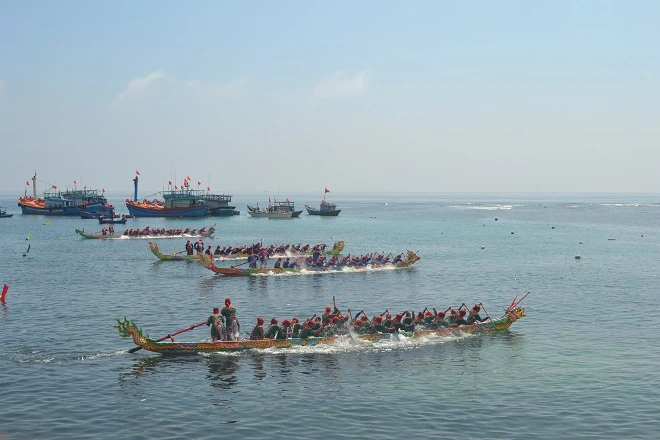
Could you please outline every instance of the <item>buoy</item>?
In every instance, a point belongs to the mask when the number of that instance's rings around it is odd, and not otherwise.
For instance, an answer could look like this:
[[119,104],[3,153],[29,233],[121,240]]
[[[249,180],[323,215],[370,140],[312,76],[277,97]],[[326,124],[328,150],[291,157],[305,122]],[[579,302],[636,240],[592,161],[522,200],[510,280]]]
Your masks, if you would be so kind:
[[485,250],[485,246],[481,246],[482,251],[484,248]]
[[511,234],[514,234],[514,232],[511,232]]
[[498,218],[495,218],[495,221],[498,221]]
[[5,299],[6,295],[7,292],[9,287],[5,284],[3,288],[2,292],[0,295],[0,302],[5,303]]
[[555,229],[554,225],[553,227],[552,225],[551,229]]
[[582,258],[581,257],[579,254],[574,257],[577,261],[578,260]]

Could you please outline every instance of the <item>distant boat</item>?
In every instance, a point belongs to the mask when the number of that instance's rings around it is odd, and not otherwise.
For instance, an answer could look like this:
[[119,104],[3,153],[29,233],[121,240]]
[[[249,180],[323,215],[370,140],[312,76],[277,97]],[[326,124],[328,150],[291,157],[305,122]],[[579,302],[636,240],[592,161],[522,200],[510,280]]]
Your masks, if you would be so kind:
[[302,212],[302,210],[295,211],[294,202],[290,202],[288,198],[283,202],[274,201],[273,203],[269,203],[268,208],[264,209],[263,208],[247,206],[248,212],[252,217],[263,218],[272,218],[276,219],[289,218],[297,218]]
[[211,194],[202,192],[198,198],[209,205],[207,215],[212,216],[227,216],[238,215],[241,213],[235,209],[237,207],[229,205],[232,199],[232,195],[220,194]]
[[138,186],[138,176],[133,179],[134,185],[134,200],[126,199],[126,205],[130,214],[136,217],[201,217],[206,215],[209,210],[209,206],[200,196],[201,191],[187,189],[162,191],[162,196],[165,201],[155,200],[150,201],[146,199],[139,203],[137,196]]
[[6,207],[0,207],[0,218],[8,218],[13,217],[14,214],[13,213],[9,214],[7,214]]
[[32,178],[33,184],[33,196],[26,195],[18,198],[18,206],[22,209],[22,214],[33,215],[49,215],[76,216],[80,215],[80,210],[83,209],[89,212],[109,212],[115,208],[108,203],[104,195],[97,190],[89,190],[85,188],[81,190],[76,189],[63,191],[57,191],[57,187],[53,185],[50,189],[43,193],[43,197],[37,197],[36,190],[36,175]]
[[308,205],[304,205],[309,215],[330,216],[338,216],[342,209],[336,209],[336,204],[327,202],[325,198],[325,193],[326,195],[329,191],[326,187],[324,194],[324,196],[321,202],[320,207],[318,210]]

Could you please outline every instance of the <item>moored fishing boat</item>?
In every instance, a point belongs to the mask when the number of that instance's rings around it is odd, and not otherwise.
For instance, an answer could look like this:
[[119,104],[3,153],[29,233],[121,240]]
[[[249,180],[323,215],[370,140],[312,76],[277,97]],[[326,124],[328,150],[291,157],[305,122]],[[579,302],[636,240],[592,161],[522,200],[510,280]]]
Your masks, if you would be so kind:
[[326,187],[325,189],[324,196],[320,204],[320,209],[316,209],[308,205],[304,205],[309,215],[326,216],[338,216],[342,209],[336,209],[336,204],[327,202],[325,196],[329,191]]
[[88,239],[149,239],[172,238],[201,238],[211,236],[215,231],[215,224],[209,228],[193,229],[188,228],[179,232],[166,231],[161,229],[155,229],[145,228],[141,230],[128,230],[121,234],[109,234],[85,232],[84,229],[78,229],[74,230],[83,238]]
[[58,191],[56,185],[51,185],[50,189],[44,192],[43,197],[38,197],[36,193],[36,175],[32,178],[33,184],[33,196],[28,196],[26,194],[18,199],[18,206],[21,208],[22,214],[31,215],[76,216],[80,215],[80,210],[83,209],[89,212],[100,213],[104,213],[111,212],[114,208],[107,200],[103,194],[97,190],[89,190],[85,188],[81,190],[76,189],[63,191]]
[[199,191],[191,190],[187,188],[183,188],[179,190],[172,190],[162,191],[163,201],[143,199],[140,203],[137,196],[138,190],[138,175],[134,179],[134,200],[127,199],[125,203],[130,214],[136,217],[199,217],[207,215],[210,206],[203,200],[199,197]]
[[348,272],[361,272],[379,270],[409,268],[421,258],[412,251],[407,251],[406,259],[396,262],[358,264],[350,265],[349,263],[343,264],[340,262],[336,264],[323,264],[313,263],[310,265],[305,264],[304,260],[311,257],[302,257],[296,258],[296,267],[287,267],[259,268],[254,267],[250,268],[239,268],[240,264],[229,267],[219,267],[214,263],[212,259],[204,256],[200,258],[200,263],[206,268],[216,273],[229,276],[268,275],[273,275],[289,273]]
[[249,215],[253,217],[260,218],[282,219],[287,218],[297,218],[302,212],[302,210],[295,210],[295,206],[294,202],[290,202],[288,198],[283,202],[278,202],[276,199],[272,204],[269,200],[269,204],[267,208],[259,208],[258,204],[254,207],[248,205],[247,207]]
[[4,207],[0,207],[0,218],[8,218],[13,217],[14,214],[12,213],[8,214],[6,208]]
[[133,352],[142,349],[157,353],[180,354],[207,352],[219,352],[277,348],[288,348],[298,346],[315,346],[321,344],[331,344],[340,342],[359,343],[390,341],[394,342],[413,338],[439,337],[463,333],[490,333],[507,330],[515,322],[525,316],[525,309],[521,307],[508,308],[502,317],[486,322],[432,330],[400,331],[393,333],[387,333],[375,332],[367,334],[355,334],[349,331],[347,325],[341,333],[335,336],[299,338],[246,340],[242,339],[234,341],[216,341],[178,342],[174,341],[174,336],[205,324],[205,322],[193,325],[156,340],[147,335],[133,322],[126,319],[118,320],[116,327],[122,337],[131,337],[136,347],[128,351]]

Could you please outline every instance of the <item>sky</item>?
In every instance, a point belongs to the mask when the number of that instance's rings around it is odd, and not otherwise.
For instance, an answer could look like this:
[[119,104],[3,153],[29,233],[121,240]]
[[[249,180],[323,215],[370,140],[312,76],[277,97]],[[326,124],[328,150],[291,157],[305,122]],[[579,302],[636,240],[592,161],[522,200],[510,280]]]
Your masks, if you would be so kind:
[[216,192],[350,192],[538,192],[659,193],[660,181],[660,1],[636,1],[264,1],[22,1],[0,0],[0,190],[21,193],[36,171],[38,193],[53,185],[63,188],[76,185],[130,193],[136,169],[146,189],[161,188],[171,180],[178,184],[187,176]]

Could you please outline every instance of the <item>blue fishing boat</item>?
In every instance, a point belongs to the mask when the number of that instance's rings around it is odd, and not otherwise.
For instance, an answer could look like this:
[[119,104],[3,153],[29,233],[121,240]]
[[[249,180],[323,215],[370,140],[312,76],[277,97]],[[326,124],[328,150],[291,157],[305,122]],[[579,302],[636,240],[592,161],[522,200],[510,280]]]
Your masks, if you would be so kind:
[[134,179],[134,200],[126,199],[126,205],[130,214],[136,217],[199,217],[207,215],[210,206],[199,196],[202,191],[191,190],[186,188],[178,190],[170,190],[161,192],[164,201],[156,200],[150,200],[144,199],[140,202],[137,197],[138,189],[138,175]]
[[18,205],[21,209],[23,214],[38,215],[78,216],[82,210],[92,213],[107,213],[113,211],[114,207],[108,202],[103,193],[96,190],[90,190],[86,189],[80,190],[76,189],[63,191],[58,191],[56,186],[52,185],[50,190],[44,192],[43,197],[37,197],[36,190],[36,175],[32,178],[33,182],[33,196],[26,195],[18,198]]
[[326,201],[325,196],[329,191],[326,187],[324,195],[320,205],[320,209],[316,209],[308,205],[304,205],[309,215],[328,216],[338,216],[342,209],[336,209],[336,204],[332,203]]

